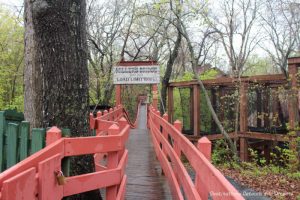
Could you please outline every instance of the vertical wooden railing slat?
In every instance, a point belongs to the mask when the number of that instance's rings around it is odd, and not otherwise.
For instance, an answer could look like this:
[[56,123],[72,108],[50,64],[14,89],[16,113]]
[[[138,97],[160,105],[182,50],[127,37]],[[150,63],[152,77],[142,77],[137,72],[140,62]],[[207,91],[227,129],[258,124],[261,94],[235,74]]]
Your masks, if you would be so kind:
[[44,145],[45,143],[46,129],[40,128],[34,128],[32,129],[31,142],[31,149],[30,153],[31,155],[40,150],[46,145]]
[[[109,152],[108,155],[107,160],[108,158],[107,165],[107,169],[113,169],[117,167],[118,165],[118,160],[119,162],[118,156],[118,152]],[[116,184],[115,186],[107,187],[106,192],[106,199],[109,200],[115,200],[117,197],[117,193],[118,187]],[[113,124],[108,130],[108,135],[117,135],[120,133],[120,129],[117,125]]]
[[21,122],[19,130],[19,137],[20,141],[19,152],[20,158],[19,156],[19,161],[23,160],[28,157],[29,147],[29,139],[30,127],[30,123],[26,121],[22,121],[24,122]]
[[3,148],[4,136],[5,124],[4,111],[0,111],[0,170],[2,173],[3,169]]
[[17,147],[18,129],[18,125],[14,123],[8,123],[7,130],[7,148],[6,152],[7,168],[8,168],[16,164],[17,162]]
[[39,181],[38,186],[38,199],[41,200],[58,200],[63,198],[63,187],[59,185],[56,176],[57,176],[56,172],[59,172],[61,169],[61,154],[57,154],[39,163],[38,168],[39,175],[38,178]]
[[[68,157],[66,157],[62,159],[62,170],[65,176],[70,176],[70,158]],[[62,133],[63,137],[70,137],[71,135],[71,130],[66,128],[64,128],[63,130],[62,128]]]
[[6,200],[21,200],[19,199],[29,200],[36,199],[36,195],[37,191],[36,188],[37,184],[36,177],[36,172],[35,168],[31,168],[11,178],[4,181],[1,193],[1,199]]

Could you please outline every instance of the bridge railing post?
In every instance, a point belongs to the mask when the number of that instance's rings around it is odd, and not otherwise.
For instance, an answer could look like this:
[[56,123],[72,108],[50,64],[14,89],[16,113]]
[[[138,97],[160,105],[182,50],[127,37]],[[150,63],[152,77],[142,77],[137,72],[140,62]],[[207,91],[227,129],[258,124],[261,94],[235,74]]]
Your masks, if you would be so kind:
[[108,113],[107,109],[106,111],[105,109],[103,112],[103,115],[107,115]]
[[[180,159],[181,156],[181,151],[179,146],[178,141],[174,140],[174,147],[173,147],[175,152]],[[174,123],[174,126],[176,130],[178,130],[181,134],[182,130],[182,122],[178,120],[177,119]]]
[[60,129],[59,129],[55,126],[54,126],[48,130],[46,136],[46,146],[50,145],[51,144],[60,139],[61,139],[62,135],[62,133]]
[[[121,117],[118,121],[119,127],[121,132],[128,124],[127,120],[123,117]],[[118,156],[119,158],[119,162],[122,157],[125,151],[125,145],[120,152],[119,150]]]
[[94,118],[93,113],[90,113],[89,118],[89,120],[90,130],[94,129],[95,125],[95,121],[96,122]]
[[[208,139],[207,137],[203,137],[199,139],[197,145],[198,150],[205,156],[207,160],[211,161],[211,143]],[[204,180],[201,179],[201,174],[196,173],[196,175],[195,186],[199,194],[202,199],[208,199],[209,192],[204,181]],[[201,171],[201,173],[207,173],[209,172]]]
[[98,111],[97,114],[97,118],[101,117],[102,116],[102,112],[100,111]]
[[[174,150],[179,159],[181,158],[181,152],[180,147],[177,140],[174,139],[173,143],[174,141],[173,148]],[[181,134],[182,130],[182,125],[181,121],[177,120],[173,123],[173,124],[176,130],[178,130]],[[174,167],[175,176],[178,181],[179,179],[176,167]]]
[[[117,168],[118,164],[118,153],[117,151],[115,152],[109,152],[107,158],[107,169],[113,169]],[[118,185],[114,185],[106,188],[106,199],[109,200],[115,200],[117,196]],[[117,135],[120,133],[120,129],[118,125],[114,124],[110,126],[108,130],[108,135]]]
[[[165,139],[168,140],[168,135],[167,131],[163,128],[162,133]],[[167,122],[168,120],[168,115],[166,112],[163,116],[163,120],[164,118]]]
[[109,121],[114,121],[114,117],[112,111],[113,113],[113,108],[110,108],[109,110],[110,116],[109,117]]
[[[160,128],[160,124],[159,120],[161,119],[157,118],[156,117],[157,121],[156,119],[156,125],[159,130],[162,130]],[[154,112],[159,116],[160,116],[160,112],[157,110]]]

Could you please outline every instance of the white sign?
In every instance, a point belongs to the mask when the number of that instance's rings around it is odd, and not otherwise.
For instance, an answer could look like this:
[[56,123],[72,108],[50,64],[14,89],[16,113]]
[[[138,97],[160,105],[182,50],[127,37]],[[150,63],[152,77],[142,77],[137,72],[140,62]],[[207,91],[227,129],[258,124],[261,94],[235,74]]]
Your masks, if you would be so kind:
[[151,65],[147,66],[119,66],[113,67],[113,78],[114,84],[156,84],[160,82],[160,73],[159,66],[157,65]]

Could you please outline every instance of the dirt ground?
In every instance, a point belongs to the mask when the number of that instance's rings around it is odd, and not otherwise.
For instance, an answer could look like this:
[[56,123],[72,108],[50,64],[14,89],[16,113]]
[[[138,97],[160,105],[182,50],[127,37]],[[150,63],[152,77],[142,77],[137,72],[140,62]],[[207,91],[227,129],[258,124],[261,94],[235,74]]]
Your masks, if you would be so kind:
[[276,200],[300,200],[300,179],[296,179],[290,178],[288,176],[280,174],[268,174],[257,176],[250,175],[246,173],[241,173],[241,171],[235,169],[219,168],[219,169],[224,175],[229,177],[241,183],[241,184],[253,189],[258,192],[260,192],[264,195]]

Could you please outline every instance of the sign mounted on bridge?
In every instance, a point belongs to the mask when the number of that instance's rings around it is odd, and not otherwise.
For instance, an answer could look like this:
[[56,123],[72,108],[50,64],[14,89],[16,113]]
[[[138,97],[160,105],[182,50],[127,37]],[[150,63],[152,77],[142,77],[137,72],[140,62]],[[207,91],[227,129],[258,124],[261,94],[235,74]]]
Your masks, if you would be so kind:
[[121,65],[113,67],[113,80],[114,84],[156,84],[160,82],[160,70],[158,65],[148,65],[126,66],[122,66],[122,63],[119,64]]

